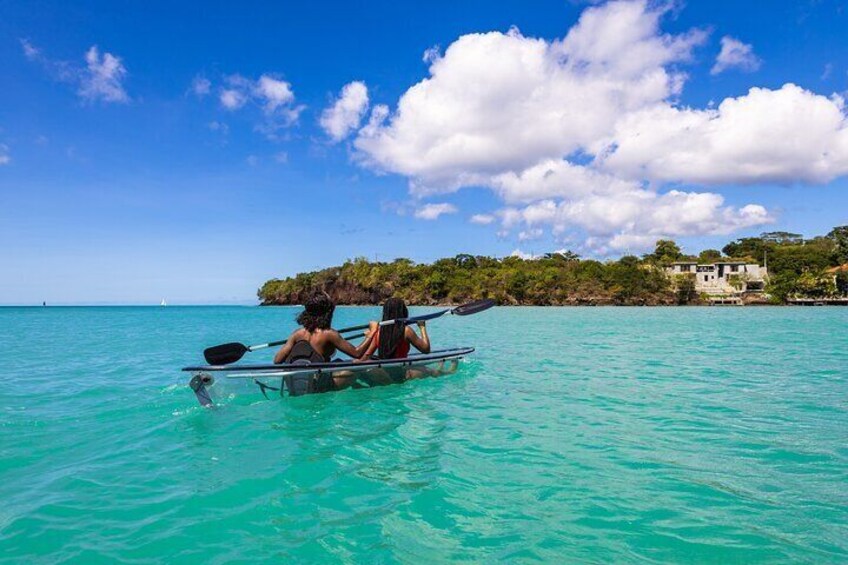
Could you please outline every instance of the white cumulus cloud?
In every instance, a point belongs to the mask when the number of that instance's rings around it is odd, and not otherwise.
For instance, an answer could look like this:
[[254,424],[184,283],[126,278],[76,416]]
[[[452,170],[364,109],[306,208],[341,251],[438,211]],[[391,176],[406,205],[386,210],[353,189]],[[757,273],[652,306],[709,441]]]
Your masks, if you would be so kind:
[[255,86],[254,93],[263,103],[264,109],[267,113],[272,113],[276,111],[280,108],[293,102],[294,96],[290,83],[275,78],[269,75],[261,75]]
[[247,97],[241,92],[235,89],[223,89],[220,94],[220,102],[223,107],[229,110],[235,110],[241,108],[246,103]]
[[645,178],[662,181],[680,181],[704,184],[732,183],[795,182],[823,183],[848,173],[848,123],[842,98],[818,95],[792,84],[788,84],[777,90],[753,88],[744,96],[726,99],[715,109],[701,110],[675,107],[667,104],[658,105],[621,117],[608,143],[610,150],[598,158],[598,164],[606,170],[631,178]]
[[458,211],[454,205],[447,203],[429,203],[431,204],[426,204],[415,210],[414,215],[417,219],[431,220],[435,220],[444,214],[452,214]]
[[21,39],[20,43],[25,57],[31,62],[41,65],[54,80],[76,86],[78,96],[85,102],[127,103],[130,99],[123,85],[128,73],[121,58],[109,52],[101,52],[96,45],[89,48],[84,55],[85,66],[70,62],[51,59],[44,55],[42,51],[26,39]]
[[191,91],[197,96],[202,98],[206,96],[211,93],[211,81],[207,78],[199,75],[195,77],[192,81],[191,87]]
[[92,101],[118,102],[123,103],[130,100],[124,88],[122,82],[126,77],[127,71],[122,62],[121,58],[107,52],[101,54],[97,46],[92,46],[85,54],[86,67],[80,77],[79,95],[85,100]]
[[733,68],[748,72],[752,72],[758,70],[763,62],[754,54],[752,45],[744,43],[729,36],[725,36],[721,38],[721,49],[714,65],[711,70],[711,74],[715,75]]
[[498,211],[503,228],[523,227],[523,233],[541,235],[533,228],[548,227],[555,234],[563,234],[574,228],[582,229],[596,245],[609,245],[614,248],[635,247],[634,242],[641,241],[640,249],[661,238],[696,235],[725,235],[737,230],[770,222],[774,219],[764,207],[752,204],[739,208],[724,205],[724,197],[715,193],[686,192],[674,190],[661,194],[650,190],[634,188],[630,190],[608,195],[597,195],[571,200],[544,200],[518,208],[506,208]]
[[530,229],[523,230],[518,233],[518,241],[521,242],[539,239],[543,236],[544,232],[542,228],[532,228]]
[[[672,3],[655,4],[642,0],[619,0],[587,8],[561,39],[549,40],[524,36],[517,30],[462,35],[437,56],[428,56],[429,76],[406,90],[394,107],[378,104],[354,141],[356,162],[372,170],[406,176],[412,195],[422,197],[473,187],[487,187],[501,198],[507,207],[479,217],[497,217],[500,235],[516,228],[526,238],[544,228],[559,238],[583,237],[587,247],[613,249],[648,246],[658,237],[725,234],[775,221],[774,214],[759,204],[729,206],[715,189],[705,193],[696,187],[725,183],[826,182],[848,173],[848,129],[842,98],[819,95],[789,83],[780,89],[753,88],[746,94],[720,101],[716,108],[689,108],[678,103],[687,78],[683,68],[708,35],[698,28],[674,35],[662,32],[661,19]],[[753,52],[723,41],[729,53],[724,64],[750,69]]]
[[460,36],[430,67],[431,76],[408,89],[398,102],[397,109],[383,125],[361,132],[355,143],[363,163],[374,168],[409,176],[416,194],[430,194],[484,182],[490,175],[522,170],[538,163],[543,158],[557,159],[591,145],[609,133],[619,115],[657,103],[679,92],[683,78],[662,65],[690,59],[691,49],[702,42],[705,34],[695,31],[677,37],[658,34],[659,12],[648,10],[644,2],[617,2],[586,10],[577,25],[562,40],[552,41],[526,37],[516,30]]
[[437,61],[441,57],[441,53],[439,45],[434,45],[425,50],[422,56],[422,61],[426,63],[431,64]]
[[276,139],[278,130],[295,125],[306,106],[297,104],[294,92],[290,83],[266,72],[255,80],[237,74],[227,75],[217,90],[219,104],[225,109],[233,112],[242,109],[249,104],[262,110],[262,121],[255,126],[255,130],[265,134],[268,138]]
[[11,158],[9,154],[9,149],[8,145],[0,143],[0,165],[6,165],[11,162]]
[[247,103],[250,97],[253,86],[252,81],[240,75],[236,74],[225,77],[225,81],[226,85],[220,89],[219,96],[219,101],[224,108],[231,111],[240,109]]
[[520,249],[516,248],[510,255],[512,257],[516,257],[525,260],[534,260],[539,258],[541,256],[531,253],[525,252]]
[[324,109],[320,118],[320,125],[326,133],[334,142],[338,142],[345,138],[354,130],[358,128],[367,110],[369,103],[368,90],[364,82],[355,81],[347,84],[343,87],[337,100],[329,107]]
[[488,225],[494,222],[496,218],[492,215],[488,214],[475,214],[471,216],[470,221],[472,223],[480,225]]
[[544,159],[537,164],[523,170],[505,172],[491,177],[485,183],[507,202],[531,202],[536,200],[557,197],[577,198],[598,194],[613,194],[638,188],[638,183],[617,177],[608,173],[584,166],[573,164],[563,159]]

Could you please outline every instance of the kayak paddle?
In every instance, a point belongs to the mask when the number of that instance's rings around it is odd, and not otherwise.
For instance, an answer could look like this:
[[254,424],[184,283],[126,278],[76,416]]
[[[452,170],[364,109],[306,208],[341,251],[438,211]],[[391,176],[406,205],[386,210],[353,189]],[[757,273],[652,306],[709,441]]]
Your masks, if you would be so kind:
[[[240,360],[246,353],[266,348],[285,344],[287,339],[262,344],[247,346],[238,342],[233,342],[214,346],[204,350],[204,357],[209,365],[226,365]],[[380,327],[397,323],[409,324],[434,319],[449,313],[454,315],[465,316],[481,312],[490,308],[495,305],[495,301],[490,299],[475,301],[458,306],[452,309],[447,309],[432,313],[416,316],[383,321],[379,322]],[[370,323],[336,330],[341,333],[363,330],[369,328]]]
[[204,350],[204,356],[208,364],[213,365],[225,365],[236,362],[242,358],[244,354],[256,350],[285,344],[288,339],[284,340],[249,346],[243,344],[238,342],[227,343],[210,347]]
[[[464,316],[478,313],[486,310],[495,305],[495,301],[490,299],[483,299],[464,304],[451,309],[447,309],[428,314],[410,317],[387,320],[379,322],[380,326],[392,325],[398,323],[402,323],[407,325],[421,321],[431,320],[442,316],[449,313],[455,315]],[[358,325],[338,330],[340,333],[368,329],[370,324]]]

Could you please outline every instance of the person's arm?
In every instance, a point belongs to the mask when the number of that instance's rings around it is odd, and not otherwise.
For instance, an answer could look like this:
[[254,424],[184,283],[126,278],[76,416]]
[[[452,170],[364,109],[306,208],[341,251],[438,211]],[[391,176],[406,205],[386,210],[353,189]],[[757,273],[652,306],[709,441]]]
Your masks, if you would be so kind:
[[274,360],[274,364],[279,364],[284,363],[286,359],[289,355],[296,341],[297,341],[296,337],[300,330],[295,330],[289,337],[287,341],[278,351],[275,355]]
[[361,357],[368,348],[373,339],[373,334],[367,336],[359,346],[354,346],[340,335],[338,332],[334,331],[330,335],[330,342],[334,345],[336,349],[349,356],[355,359]]
[[365,360],[369,359],[377,349],[379,345],[379,324],[372,320],[369,324],[369,329],[365,332],[366,336],[366,340],[370,340],[370,344],[359,360]]
[[410,326],[406,326],[405,331],[405,337],[412,345],[422,353],[429,353],[431,349],[431,345],[427,330],[425,321],[420,321],[416,323],[421,331],[421,338],[416,333]]

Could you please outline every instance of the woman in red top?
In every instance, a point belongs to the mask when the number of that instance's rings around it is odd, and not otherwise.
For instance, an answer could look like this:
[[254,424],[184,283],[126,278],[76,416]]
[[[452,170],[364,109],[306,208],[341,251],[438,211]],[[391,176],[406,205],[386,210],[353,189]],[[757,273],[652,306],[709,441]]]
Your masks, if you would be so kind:
[[[365,337],[371,341],[361,360],[368,360],[376,351],[378,359],[399,359],[408,357],[411,345],[424,354],[431,352],[431,345],[424,320],[417,322],[421,335],[417,334],[413,328],[403,323],[398,323],[380,326],[378,322],[372,321]],[[450,374],[457,370],[458,362],[454,359],[447,363],[442,361],[437,369],[422,365],[410,367],[378,368],[368,371],[368,376],[373,384],[386,384],[406,380]],[[390,298],[384,303],[382,321],[391,320],[410,317],[405,302],[398,298]]]
[[[423,353],[429,353],[431,348],[430,341],[426,328],[425,322],[419,320],[417,324],[421,332],[420,338],[413,328],[402,323],[397,323],[384,326],[380,326],[378,322],[372,321],[367,335],[371,339],[371,343],[362,358],[368,359],[376,352],[379,359],[398,359],[408,357],[411,345]],[[408,309],[404,301],[399,298],[390,298],[384,304],[382,317],[383,321],[409,317]]]

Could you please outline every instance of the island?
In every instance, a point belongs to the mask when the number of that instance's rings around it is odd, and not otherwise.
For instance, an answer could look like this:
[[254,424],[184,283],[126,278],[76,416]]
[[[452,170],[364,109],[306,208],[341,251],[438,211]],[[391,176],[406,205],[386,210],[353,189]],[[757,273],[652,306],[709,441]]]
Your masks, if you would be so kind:
[[707,249],[696,255],[685,255],[673,240],[659,239],[653,252],[640,256],[627,255],[614,260],[585,259],[570,251],[553,252],[528,259],[515,256],[499,258],[461,254],[423,265],[404,258],[383,262],[357,258],[338,266],[265,282],[257,293],[262,305],[283,305],[302,304],[308,295],[318,289],[326,291],[338,304],[375,305],[394,295],[416,305],[455,304],[483,298],[492,298],[502,305],[535,305],[542,306],[597,305],[812,304],[848,304],[848,226],[839,226],[823,236],[808,238],[790,232],[769,232],[732,241],[719,250]]

